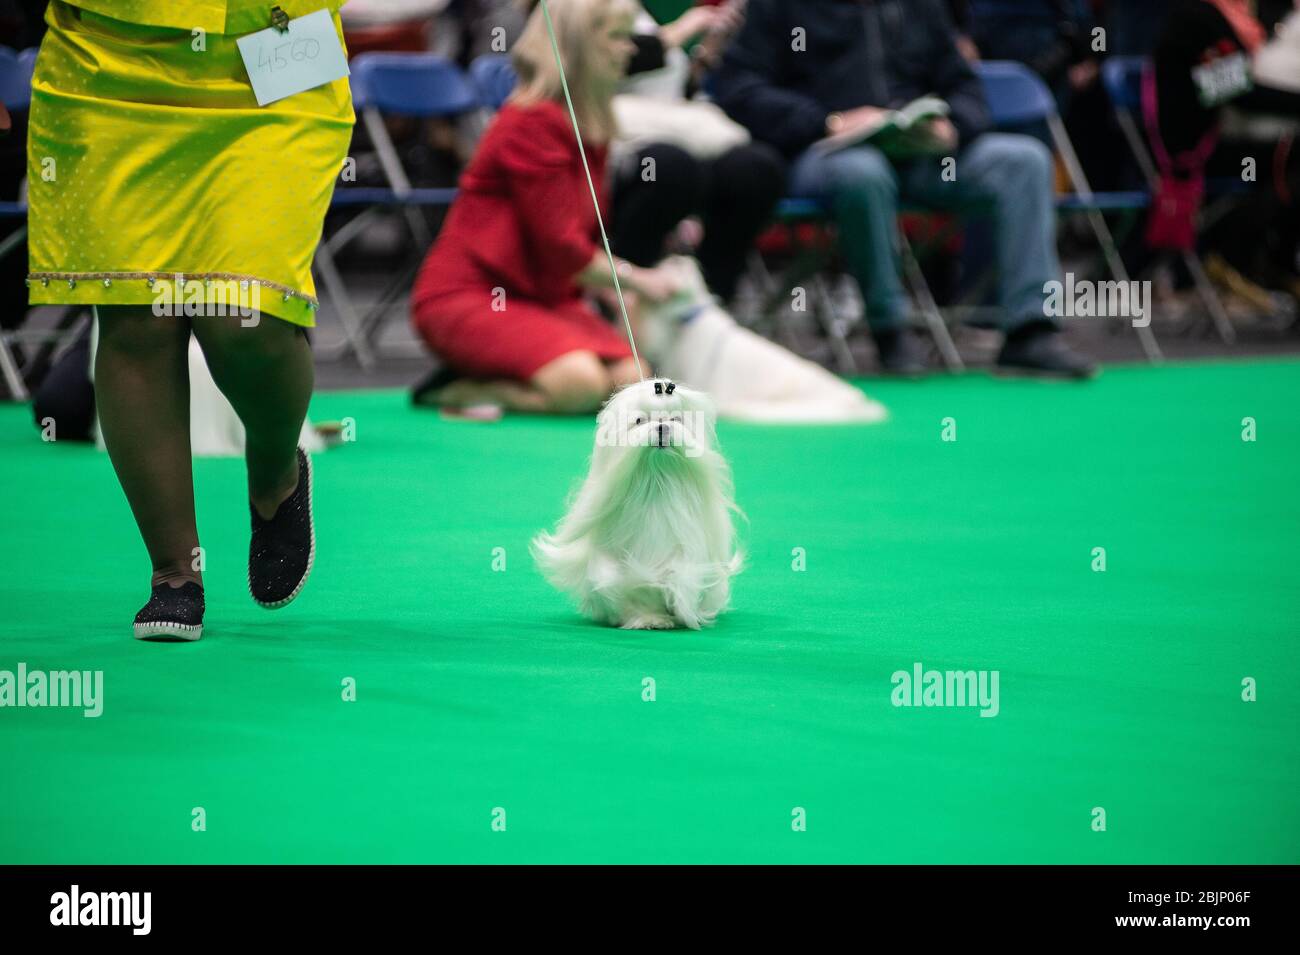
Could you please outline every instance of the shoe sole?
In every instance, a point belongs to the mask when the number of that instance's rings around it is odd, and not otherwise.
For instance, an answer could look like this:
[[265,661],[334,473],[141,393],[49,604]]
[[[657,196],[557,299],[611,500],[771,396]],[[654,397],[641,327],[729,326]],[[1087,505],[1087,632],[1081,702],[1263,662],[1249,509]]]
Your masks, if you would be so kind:
[[134,638],[140,640],[164,642],[192,642],[197,640],[201,637],[203,630],[203,624],[189,625],[171,622],[134,623]]
[[252,588],[251,573],[248,580],[250,596],[258,606],[268,610],[280,609],[289,604],[298,596],[304,587],[309,577],[314,564],[315,548],[314,519],[314,499],[313,472],[310,453],[303,451],[303,458],[307,471],[310,547],[307,564],[302,577],[294,589],[287,597],[275,602],[264,602],[258,599],[253,595]]

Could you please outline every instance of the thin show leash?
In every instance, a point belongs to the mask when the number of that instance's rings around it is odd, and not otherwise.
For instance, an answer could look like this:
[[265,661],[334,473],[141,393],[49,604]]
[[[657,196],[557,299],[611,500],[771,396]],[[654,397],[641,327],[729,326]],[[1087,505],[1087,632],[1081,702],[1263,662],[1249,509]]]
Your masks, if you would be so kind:
[[549,10],[547,0],[540,0],[543,16],[560,75],[565,100],[579,149],[579,153],[590,191],[596,217],[625,329],[639,378],[644,381],[645,377],[640,360],[616,267],[600,208],[583,141],[569,89]]

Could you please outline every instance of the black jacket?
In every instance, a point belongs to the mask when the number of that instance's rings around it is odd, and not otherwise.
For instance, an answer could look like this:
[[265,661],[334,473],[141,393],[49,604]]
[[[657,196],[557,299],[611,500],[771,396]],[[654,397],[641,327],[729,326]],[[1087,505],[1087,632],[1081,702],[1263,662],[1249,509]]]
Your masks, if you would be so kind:
[[748,128],[753,136],[793,156],[824,135],[827,114],[866,105],[898,107],[922,95],[935,94],[947,100],[963,146],[990,126],[981,84],[955,46],[953,27],[943,0],[750,0],[744,25],[728,49],[710,86],[716,101],[732,118]]

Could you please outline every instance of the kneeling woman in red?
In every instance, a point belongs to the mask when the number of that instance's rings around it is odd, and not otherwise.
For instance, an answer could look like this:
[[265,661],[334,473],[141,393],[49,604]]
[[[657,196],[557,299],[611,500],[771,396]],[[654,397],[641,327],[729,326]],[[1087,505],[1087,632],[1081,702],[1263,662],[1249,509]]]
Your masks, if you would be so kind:
[[[541,8],[536,8],[513,52],[520,86],[492,123],[460,181],[460,193],[418,277],[412,300],[414,326],[447,369],[416,391],[416,402],[454,407],[488,402],[516,411],[575,413],[595,410],[612,390],[638,377],[623,330],[601,318],[584,299],[584,294],[613,287],[608,260],[599,240],[596,217]],[[636,8],[627,0],[552,0],[549,4],[593,178],[601,191],[610,137],[615,132],[610,100],[633,48],[630,31]],[[654,302],[672,294],[676,285],[669,272],[616,263],[622,288]]]

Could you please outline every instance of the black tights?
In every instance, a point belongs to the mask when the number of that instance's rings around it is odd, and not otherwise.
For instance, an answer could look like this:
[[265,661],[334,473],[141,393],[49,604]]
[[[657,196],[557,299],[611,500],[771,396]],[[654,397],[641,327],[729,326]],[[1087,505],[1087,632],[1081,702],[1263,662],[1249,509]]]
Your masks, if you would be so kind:
[[663,257],[666,237],[682,219],[694,214],[702,215],[705,238],[696,253],[710,290],[724,299],[730,299],[743,272],[750,247],[786,188],[785,162],[773,149],[757,142],[735,148],[711,161],[699,161],[683,150],[670,144],[653,144],[641,149],[632,165],[614,179],[611,242],[614,251],[638,266],[651,267]]
[[155,316],[150,307],[98,307],[99,339],[95,365],[96,400],[103,438],[153,564],[153,584],[166,581],[176,587],[188,580],[201,583],[191,464],[188,347],[191,330],[199,342],[216,383],[245,424],[249,497],[262,515],[269,518],[298,482],[296,448],[315,378],[310,347],[301,329],[279,319],[263,315],[255,326],[245,327],[237,317],[172,318]]

